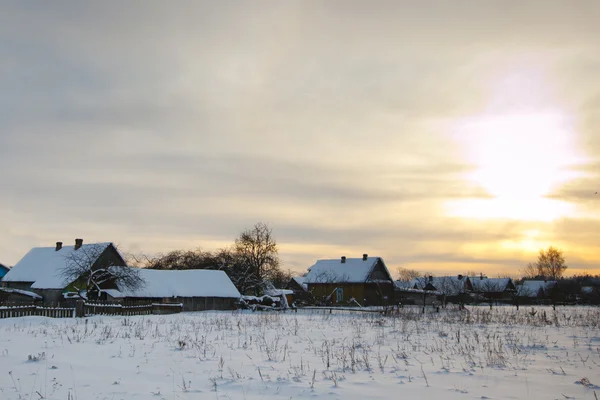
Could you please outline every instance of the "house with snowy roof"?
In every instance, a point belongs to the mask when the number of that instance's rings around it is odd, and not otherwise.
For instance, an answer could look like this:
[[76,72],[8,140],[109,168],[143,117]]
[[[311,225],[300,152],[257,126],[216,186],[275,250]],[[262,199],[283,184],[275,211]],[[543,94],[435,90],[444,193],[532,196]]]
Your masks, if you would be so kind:
[[455,296],[473,291],[473,287],[469,278],[460,274],[453,276],[434,276],[414,278],[411,282],[411,286],[415,289],[421,289],[435,291],[447,296]]
[[292,302],[297,304],[302,303],[309,303],[313,300],[308,290],[308,286],[305,281],[305,277],[297,276],[296,277],[292,277],[286,286],[286,289],[293,291],[292,298]]
[[144,284],[132,289],[120,286],[118,281],[117,288],[104,290],[107,294],[109,300],[117,300],[127,303],[141,302],[146,303],[174,303],[183,305],[183,311],[224,310],[234,309],[241,296],[239,292],[225,272],[220,270],[203,270],[199,269],[181,270],[163,270],[139,269],[139,275]]
[[511,278],[489,278],[483,275],[478,276],[468,277],[472,287],[472,292],[488,300],[505,301],[509,301],[513,298],[516,291],[515,285]]
[[541,280],[526,280],[521,283],[516,289],[518,297],[523,299],[535,302],[542,302],[552,297],[557,286],[557,281]]
[[319,260],[309,268],[303,282],[314,299],[320,303],[331,305],[356,305],[367,306],[392,304],[394,292],[394,282],[382,258],[378,257],[370,257],[364,253],[362,258],[348,258],[344,256],[338,259],[331,259]]
[[[115,246],[111,242],[83,244],[83,239],[76,239],[73,246],[63,246],[63,242],[56,242],[56,246],[48,247],[34,247],[16,264],[10,270],[3,278],[2,287],[10,290],[14,293],[27,294],[33,299],[40,297],[45,305],[55,306],[60,304],[63,300],[63,293],[73,290],[72,286],[75,282],[65,277],[63,271],[70,261],[80,259],[91,264],[91,268],[97,268],[101,265],[120,266],[126,266],[126,262]],[[106,288],[116,288],[115,282],[106,281]]]

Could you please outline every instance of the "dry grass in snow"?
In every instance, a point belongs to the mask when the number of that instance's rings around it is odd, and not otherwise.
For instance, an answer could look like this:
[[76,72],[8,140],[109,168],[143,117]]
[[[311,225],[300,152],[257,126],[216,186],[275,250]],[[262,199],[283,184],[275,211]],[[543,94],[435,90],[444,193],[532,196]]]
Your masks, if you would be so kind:
[[412,399],[595,399],[600,393],[600,311],[593,308],[545,308],[527,309],[474,307],[466,311],[450,310],[424,315],[417,309],[404,308],[398,316],[390,317],[367,314],[213,312],[183,314],[171,316],[99,317],[80,319],[56,319],[29,317],[0,320],[0,399],[114,400],[121,399],[280,399],[314,398],[352,400],[401,398]]

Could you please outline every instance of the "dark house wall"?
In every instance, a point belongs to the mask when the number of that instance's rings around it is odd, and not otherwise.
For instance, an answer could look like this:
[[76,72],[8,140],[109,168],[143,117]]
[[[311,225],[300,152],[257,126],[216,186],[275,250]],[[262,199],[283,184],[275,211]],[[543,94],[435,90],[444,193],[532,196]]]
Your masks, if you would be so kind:
[[393,281],[389,276],[384,267],[383,263],[381,259],[379,259],[369,277],[369,280],[388,280],[393,283]]

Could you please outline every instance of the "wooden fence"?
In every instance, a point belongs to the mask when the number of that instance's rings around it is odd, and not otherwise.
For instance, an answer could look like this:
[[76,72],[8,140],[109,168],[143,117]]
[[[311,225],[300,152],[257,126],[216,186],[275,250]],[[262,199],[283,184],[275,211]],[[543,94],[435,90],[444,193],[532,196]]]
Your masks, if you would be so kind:
[[55,318],[70,318],[75,317],[75,308],[57,308],[33,306],[12,306],[10,307],[0,307],[0,319],[13,317],[34,316],[41,316]]
[[106,304],[107,303],[85,303],[84,308],[84,315],[109,315],[132,316],[158,314],[173,314],[182,312],[183,307],[182,304],[160,304],[152,303],[136,305]]
[[125,306],[118,304],[90,303],[86,303],[76,308],[64,308],[42,307],[33,305],[21,306],[0,306],[0,319],[5,318],[31,316],[41,316],[55,318],[69,318],[96,315],[106,315],[133,316],[157,314],[172,314],[182,312],[182,304],[149,304],[130,306]]

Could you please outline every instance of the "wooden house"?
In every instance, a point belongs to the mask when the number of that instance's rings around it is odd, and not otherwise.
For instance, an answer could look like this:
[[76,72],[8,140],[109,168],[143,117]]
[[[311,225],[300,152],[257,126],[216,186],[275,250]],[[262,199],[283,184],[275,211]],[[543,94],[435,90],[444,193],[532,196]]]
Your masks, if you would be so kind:
[[550,302],[557,297],[557,281],[541,280],[526,280],[516,287],[516,293],[521,303],[546,303]]
[[305,277],[300,277],[298,276],[291,279],[286,286],[286,289],[293,291],[292,298],[290,304],[295,303],[296,305],[303,304],[308,304],[312,303],[312,297],[308,290],[308,286],[305,281]]
[[368,306],[393,304],[394,282],[382,258],[378,257],[370,257],[365,253],[362,258],[348,258],[344,256],[339,259],[318,260],[314,265],[309,268],[304,280],[308,291],[317,303],[331,305],[353,305]]
[[514,283],[511,278],[489,278],[481,275],[479,276],[469,277],[472,288],[472,292],[481,298],[487,301],[493,300],[494,301],[508,302],[513,300],[516,292],[516,288]]
[[[73,286],[74,282],[68,281],[61,272],[71,260],[79,260],[92,264],[92,268],[96,268],[101,265],[126,266],[125,261],[115,246],[111,243],[99,243],[83,244],[83,239],[76,239],[74,246],[63,246],[63,242],[58,242],[52,247],[39,247],[33,248],[2,278],[2,286],[9,289],[15,289],[23,292],[36,294],[42,297],[43,304],[49,306],[55,306],[64,302],[64,294],[74,290]],[[113,283],[106,283],[107,288],[116,288]]]

